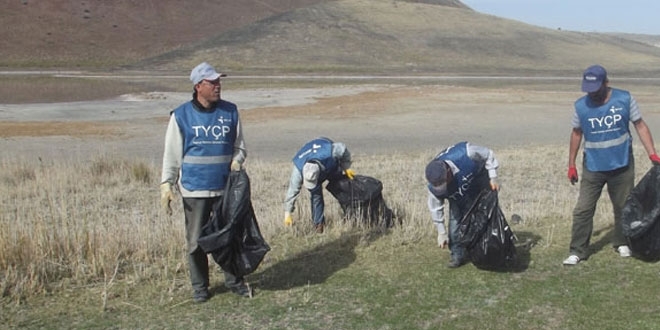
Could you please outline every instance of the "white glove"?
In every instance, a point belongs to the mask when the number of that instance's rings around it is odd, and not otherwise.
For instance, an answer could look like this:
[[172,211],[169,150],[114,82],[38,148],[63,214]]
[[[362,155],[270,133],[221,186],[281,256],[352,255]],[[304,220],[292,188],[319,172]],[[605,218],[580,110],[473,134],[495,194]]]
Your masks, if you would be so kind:
[[174,194],[172,190],[172,186],[169,182],[165,182],[160,185],[161,199],[161,205],[162,209],[166,212],[167,215],[172,215],[172,211],[171,204],[174,198]]
[[448,247],[448,240],[444,224],[443,222],[435,222],[438,233],[437,242],[439,247],[443,249],[447,247]]
[[236,172],[241,170],[241,164],[238,162],[234,160],[233,162],[232,160],[230,167],[231,171]]
[[437,239],[438,245],[441,249],[445,249],[448,245],[448,239],[446,234],[444,233],[439,233]]

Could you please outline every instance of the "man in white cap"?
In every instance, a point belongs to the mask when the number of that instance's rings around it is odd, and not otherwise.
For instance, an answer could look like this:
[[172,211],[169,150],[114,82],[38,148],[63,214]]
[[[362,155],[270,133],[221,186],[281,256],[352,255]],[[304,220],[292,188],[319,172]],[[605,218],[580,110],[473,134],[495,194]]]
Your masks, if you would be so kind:
[[[194,302],[204,302],[209,299],[209,268],[207,255],[197,244],[202,228],[212,217],[213,210],[221,210],[223,193],[230,171],[239,171],[247,155],[236,104],[221,99],[221,77],[226,75],[217,72],[212,66],[205,62],[195,67],[189,75],[193,85],[193,99],[176,108],[171,114],[165,137],[161,185],[161,204],[166,213],[171,215],[171,203],[174,198],[173,187],[177,187],[182,196],[185,221],[188,258]],[[243,280],[225,271],[225,284],[233,292],[241,296],[250,296],[249,288]]]
[[588,249],[593,228],[593,218],[597,203],[603,188],[607,184],[609,196],[613,206],[614,216],[614,225],[612,245],[621,257],[631,257],[631,252],[623,235],[621,224],[621,214],[627,197],[634,186],[634,161],[632,149],[632,138],[628,124],[632,122],[643,146],[653,164],[660,165],[660,158],[656,153],[651,133],[643,119],[636,101],[629,92],[620,89],[610,88],[606,70],[601,65],[592,65],[583,72],[582,81],[582,91],[587,93],[574,103],[575,110],[572,121],[572,130],[570,138],[568,169],[568,179],[574,185],[578,180],[578,172],[576,168],[576,157],[584,136],[584,148],[582,170],[583,175],[580,184],[578,200],[573,212],[572,236],[569,249],[569,256],[563,261],[563,265],[575,265],[589,256]]
[[[499,186],[497,182],[497,169],[499,165],[494,156],[493,151],[485,147],[474,145],[467,142],[461,142],[442,151],[429,162],[425,169],[425,176],[427,181],[428,195],[427,204],[431,214],[431,218],[438,231],[438,245],[443,249],[448,246],[450,250],[450,260],[448,267],[455,268],[464,264],[467,260],[465,249],[459,242],[459,231],[458,224],[477,198],[480,192],[485,189],[498,190]],[[446,198],[449,202],[449,241],[446,232],[444,218],[444,202]]]
[[317,233],[323,233],[325,224],[323,192],[322,183],[327,180],[331,181],[344,175],[353,180],[354,173],[350,168],[352,162],[350,153],[343,142],[334,142],[328,138],[320,137],[305,144],[296,154],[293,158],[293,167],[284,203],[285,217],[284,222],[285,226],[291,226],[293,222],[291,214],[294,210],[296,200],[303,185],[310,193],[313,223]]

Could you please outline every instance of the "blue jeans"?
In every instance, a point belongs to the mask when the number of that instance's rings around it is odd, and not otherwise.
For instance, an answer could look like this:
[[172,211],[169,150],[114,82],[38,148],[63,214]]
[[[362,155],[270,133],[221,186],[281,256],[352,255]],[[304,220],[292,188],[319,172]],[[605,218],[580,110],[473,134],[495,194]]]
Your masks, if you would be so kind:
[[320,181],[313,190],[309,190],[310,194],[311,206],[312,218],[314,225],[323,224],[325,223],[324,210],[323,187]]
[[465,248],[459,242],[459,223],[463,216],[463,213],[457,202],[449,199],[449,206],[450,210],[449,219],[449,247],[452,260],[463,261],[465,260]]

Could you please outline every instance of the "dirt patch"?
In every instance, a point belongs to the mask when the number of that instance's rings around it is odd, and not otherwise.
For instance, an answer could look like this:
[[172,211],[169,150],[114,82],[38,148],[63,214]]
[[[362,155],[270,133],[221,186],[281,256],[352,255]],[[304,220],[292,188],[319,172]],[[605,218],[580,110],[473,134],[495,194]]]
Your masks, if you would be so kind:
[[[318,136],[325,136],[347,143],[354,155],[401,153],[438,150],[444,146],[464,140],[497,148],[504,147],[567,143],[574,101],[581,92],[563,92],[554,90],[534,91],[518,89],[490,89],[448,86],[405,86],[367,85],[316,89],[254,89],[223,92],[223,97],[239,106],[250,159],[287,160],[305,141]],[[140,157],[158,163],[162,156],[163,137],[170,111],[190,97],[188,93],[157,93],[146,95],[129,95],[109,101],[15,105],[0,105],[0,146],[3,158],[10,158],[87,157],[101,153],[125,157]],[[644,117],[652,132],[660,132],[660,98],[653,91],[634,92],[640,104]]]

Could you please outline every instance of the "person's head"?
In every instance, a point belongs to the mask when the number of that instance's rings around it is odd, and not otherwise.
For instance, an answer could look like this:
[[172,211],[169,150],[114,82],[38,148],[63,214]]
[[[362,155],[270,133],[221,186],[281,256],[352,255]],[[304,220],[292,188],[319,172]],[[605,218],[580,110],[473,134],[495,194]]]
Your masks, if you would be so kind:
[[592,65],[586,69],[583,73],[582,85],[581,87],[582,91],[587,93],[588,97],[595,103],[600,104],[604,102],[607,97],[609,89],[608,86],[608,82],[609,82],[605,68],[599,65]]
[[425,176],[430,188],[431,192],[436,196],[446,196],[448,184],[452,180],[453,176],[451,170],[444,161],[435,159],[426,166],[425,172]]
[[311,190],[316,187],[318,183],[318,179],[320,175],[320,168],[319,164],[307,162],[303,167],[302,173],[303,177],[303,185],[306,189]]
[[225,74],[219,73],[210,65],[204,61],[191,70],[190,79],[192,81],[194,90],[194,96],[203,106],[207,107],[211,104],[220,100],[221,86],[220,78],[226,76]]
[[349,169],[352,164],[351,154],[345,144],[341,142],[334,142],[332,145],[332,156],[337,159],[338,159],[340,167],[343,169]]

